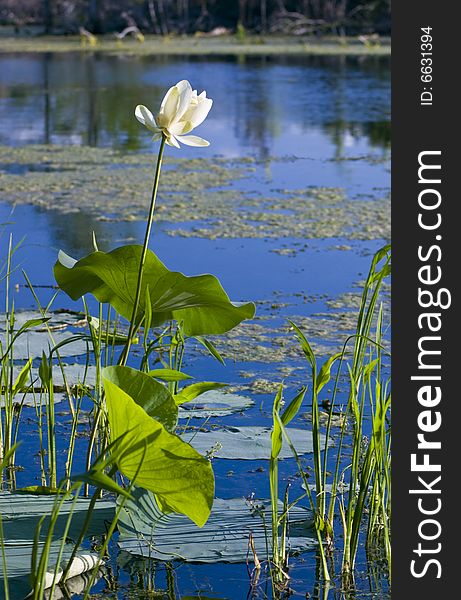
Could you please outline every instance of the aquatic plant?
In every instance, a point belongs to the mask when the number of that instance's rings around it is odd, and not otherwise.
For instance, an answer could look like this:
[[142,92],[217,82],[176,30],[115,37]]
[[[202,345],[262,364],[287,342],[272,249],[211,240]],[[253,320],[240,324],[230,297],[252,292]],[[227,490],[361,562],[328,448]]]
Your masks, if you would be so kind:
[[[202,526],[210,511],[213,495],[212,473],[207,462],[174,434],[177,415],[177,404],[164,386],[141,372],[125,369],[134,336],[144,326],[144,346],[146,353],[152,351],[147,339],[150,329],[173,320],[177,321],[176,335],[171,337],[171,344],[176,344],[175,359],[169,366],[173,372],[180,366],[178,347],[184,344],[184,337],[227,332],[244,319],[253,317],[254,305],[250,303],[237,306],[232,304],[216,278],[210,275],[187,277],[181,273],[169,271],[148,247],[150,238],[165,144],[179,147],[178,140],[191,145],[209,145],[205,141],[193,136],[184,136],[206,118],[212,103],[203,92],[199,97],[187,81],[181,81],[167,92],[156,118],[143,106],[137,106],[135,113],[139,121],[154,133],[154,140],[161,140],[143,246],[126,245],[107,253],[98,250],[77,262],[61,252],[54,272],[59,287],[75,300],[91,292],[100,303],[109,303],[116,313],[129,320],[129,329],[125,346],[118,360],[119,371],[104,371],[103,376],[108,425],[114,437],[126,432],[123,443],[142,446],[141,439],[147,444],[147,463],[155,445],[159,445],[160,453],[151,457],[154,470],[142,467],[137,481],[155,493],[161,506],[183,511]],[[184,471],[184,482],[189,476],[188,496],[180,501],[172,490],[163,489],[163,497],[158,487],[162,479],[165,485],[165,473],[169,473],[169,486],[181,480],[180,471]],[[168,397],[169,411],[173,420],[165,430],[152,406],[156,403],[163,402],[163,417],[166,410],[165,393]],[[191,461],[196,463],[198,471],[194,476],[191,464],[180,466],[188,454]],[[119,469],[130,477],[135,467],[120,463]],[[164,469],[164,474],[153,483],[155,469]],[[168,461],[168,456],[175,456],[178,463],[177,469]],[[136,422],[133,432],[125,430]],[[102,402],[97,409],[105,412]],[[198,498],[205,496],[203,506]]]
[[208,146],[209,142],[197,136],[186,135],[202,123],[207,116],[212,106],[212,100],[206,97],[206,90],[197,96],[197,90],[192,90],[190,83],[186,80],[182,80],[168,90],[161,104],[159,112],[155,118],[147,107],[139,104],[135,110],[136,119],[154,133],[152,140],[156,141],[165,139],[166,144],[180,148],[179,142],[191,146]]
[[288,501],[288,485],[285,492],[282,511],[279,515],[279,487],[278,462],[282,447],[285,428],[296,415],[304,399],[307,388],[303,387],[280,416],[280,411],[283,400],[283,385],[281,385],[273,402],[273,429],[271,435],[271,450],[269,474],[271,501],[271,560],[269,564],[273,569],[271,580],[274,587],[274,596],[286,587],[289,579],[288,572],[288,562],[289,556],[288,543],[288,517],[291,506]]
[[[365,542],[367,549],[375,551],[382,549],[390,570],[390,415],[390,380],[382,361],[388,354],[383,345],[383,308],[378,303],[381,286],[390,273],[390,247],[386,246],[375,254],[363,289],[355,333],[346,339],[342,351],[329,357],[319,369],[314,351],[301,329],[291,322],[292,327],[310,367],[311,411],[315,485],[310,485],[299,459],[299,454],[285,426],[299,411],[302,400],[300,394],[292,401],[281,416],[282,387],[274,400],[271,466],[270,473],[271,497],[273,509],[273,548],[275,565],[280,562],[280,546],[283,542],[283,533],[279,543],[279,529],[281,518],[278,513],[277,463],[273,460],[283,435],[291,449],[312,510],[319,539],[319,552],[321,572],[326,582],[331,579],[329,563],[334,570],[335,517],[339,515],[343,536],[343,545],[341,555],[341,575],[353,581],[361,529],[365,528]],[[341,413],[340,435],[331,451],[329,443],[343,365],[347,365],[348,399],[346,407]],[[328,417],[326,426],[322,426],[320,419],[320,393],[332,376],[332,369],[337,364],[333,391],[328,400]],[[345,449],[346,426],[350,422],[353,428],[351,450]],[[330,452],[334,452],[332,474],[329,470]],[[371,431],[367,430],[367,417],[371,418]]]
[[[0,462],[2,469],[13,464],[19,424],[14,399],[18,391],[33,392],[38,419],[42,476],[42,486],[27,488],[29,492],[52,494],[56,496],[44,542],[39,544],[43,520],[39,521],[32,553],[33,598],[42,598],[49,578],[48,567],[55,526],[67,499],[75,506],[80,494],[92,491],[85,521],[70,552],[63,552],[71,517],[58,544],[51,592],[57,583],[64,584],[70,574],[103,489],[122,498],[103,545],[104,551],[116,526],[119,512],[133,484],[150,492],[162,513],[182,513],[201,528],[209,517],[214,497],[214,478],[211,462],[176,433],[180,406],[224,385],[214,382],[200,382],[180,387],[180,382],[191,378],[181,371],[186,339],[194,337],[218,360],[222,359],[212,343],[204,335],[224,333],[255,314],[253,303],[233,304],[217,279],[213,275],[188,276],[169,270],[149,247],[156,200],[165,145],[180,147],[178,142],[205,147],[209,142],[195,136],[186,135],[206,118],[212,104],[204,92],[198,96],[187,81],[181,81],[167,92],[156,118],[143,105],[136,108],[136,117],[153,132],[160,143],[143,245],[126,245],[106,253],[99,250],[93,237],[94,252],[77,261],[60,251],[54,270],[57,285],[74,300],[83,299],[88,331],[56,342],[48,325],[50,305],[42,307],[29,279],[25,277],[39,309],[40,318],[29,320],[19,328],[15,327],[14,308],[6,313],[7,326],[1,364],[5,408],[0,409],[2,417]],[[60,353],[66,345],[81,340],[86,345],[87,367],[91,355],[95,365],[93,425],[88,443],[85,474],[73,475],[71,470],[75,439],[71,441],[64,477],[59,480],[57,467],[53,367],[62,365]],[[37,325],[45,326],[51,343],[49,353],[42,352],[37,380],[31,380],[31,357],[13,381],[14,343],[21,335]],[[141,330],[143,353],[138,370],[127,365],[132,345],[138,342]],[[80,403],[75,406],[63,368],[63,378],[72,416],[72,435],[76,432]],[[84,296],[89,293],[99,302],[98,317],[91,315]],[[3,557],[5,593],[8,598],[8,557]],[[128,335],[119,335],[120,319],[128,321]],[[153,353],[163,368],[150,369],[149,360]],[[7,281],[11,268],[10,258],[6,265]],[[123,476],[129,479],[128,487],[121,486]],[[103,316],[103,304],[108,304],[105,322]],[[80,399],[88,392],[83,385]],[[35,382],[40,382],[37,398]],[[63,557],[66,565],[59,571]]]

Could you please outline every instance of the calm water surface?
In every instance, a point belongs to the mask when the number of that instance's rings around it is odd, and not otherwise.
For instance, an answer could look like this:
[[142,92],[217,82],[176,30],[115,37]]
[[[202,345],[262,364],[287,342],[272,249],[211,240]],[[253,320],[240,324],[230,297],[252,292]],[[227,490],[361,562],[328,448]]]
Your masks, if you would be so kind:
[[[208,149],[169,149],[169,153],[186,157],[253,157],[257,159],[254,177],[235,182],[249,192],[313,186],[344,187],[350,197],[373,198],[386,196],[390,185],[389,167],[390,113],[389,60],[370,57],[359,59],[339,57],[222,59],[194,58],[137,58],[118,56],[36,54],[0,56],[0,146],[21,146],[29,144],[85,145],[116,148],[127,151],[155,151],[146,132],[133,117],[134,106],[140,102],[155,110],[168,87],[187,77],[199,91],[205,88],[215,105],[198,133],[213,143]],[[247,239],[221,240],[169,237],[160,223],[155,226],[155,250],[164,262],[191,274],[207,271],[217,275],[233,300],[271,300],[278,291],[296,304],[281,314],[310,314],[314,309],[308,304],[296,303],[299,294],[333,297],[350,289],[367,272],[371,254],[383,244],[383,240],[347,241],[351,248],[347,253],[338,249],[342,239],[307,240],[307,250],[290,258],[270,251],[281,246],[276,240]],[[97,228],[99,241],[108,248],[112,240],[142,237],[141,223],[102,223],[81,212],[67,215],[30,206],[12,207],[0,193],[0,222],[7,224],[0,240],[1,252],[5,251],[8,233],[12,232],[16,241],[25,236],[15,261],[28,272],[36,286],[53,284],[52,267],[59,247],[78,257],[90,251],[89,232]],[[249,593],[246,566],[182,566],[176,570],[178,596],[215,597],[239,600]],[[254,491],[261,497],[268,496],[267,463],[250,466],[223,460],[215,462],[219,497],[246,496]],[[204,360],[197,364],[197,377],[239,383],[239,372],[246,363],[228,364],[226,369]],[[293,572],[293,585],[298,593],[314,593],[314,560],[308,554]],[[269,424],[270,395],[256,396],[256,408],[244,416],[244,423]],[[387,597],[385,581],[373,592],[365,575],[358,583],[365,597]],[[14,297],[17,309],[35,305],[22,286]],[[21,449],[24,457],[34,449],[32,432]],[[283,461],[282,476],[287,477],[295,471],[292,461]],[[226,424],[242,424],[242,416],[226,417]],[[128,586],[127,570],[120,570],[120,583]],[[23,284],[20,270],[13,274],[13,282]],[[61,296],[59,306],[77,306]],[[46,302],[53,292],[44,288],[42,302]],[[263,466],[266,472],[254,474],[256,467]],[[158,579],[160,587],[165,583],[162,571]],[[315,310],[326,308],[320,299]],[[283,240],[289,245],[300,240]]]

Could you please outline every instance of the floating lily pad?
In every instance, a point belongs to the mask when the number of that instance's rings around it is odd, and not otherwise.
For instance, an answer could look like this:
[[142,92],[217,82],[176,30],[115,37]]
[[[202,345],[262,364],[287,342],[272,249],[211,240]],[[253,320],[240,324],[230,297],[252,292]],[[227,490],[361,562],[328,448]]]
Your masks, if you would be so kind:
[[[0,513],[2,520],[4,539],[2,543],[5,551],[5,555],[11,600],[22,600],[30,589],[29,576],[31,569],[31,559],[35,529],[41,516],[51,514],[55,497],[15,493],[0,493]],[[114,502],[102,500],[97,502],[92,517],[88,535],[97,535],[107,532],[107,523],[112,521],[115,513],[115,506]],[[49,570],[54,568],[67,521],[72,505],[72,501],[65,501],[61,509],[54,531],[49,563]],[[86,518],[90,500],[82,498],[77,500],[72,518],[71,524],[67,537],[76,540]],[[41,548],[48,531],[49,517],[43,524],[40,539]],[[73,548],[72,544],[65,543],[63,558],[69,557]],[[2,569],[0,569],[0,600],[4,590]]]
[[[228,427],[205,432],[189,433],[183,436],[201,455],[211,451],[216,458],[250,460],[260,460],[269,459],[271,454],[271,427],[244,426],[242,427]],[[286,430],[299,455],[313,452],[313,440],[311,431],[303,429],[287,428]],[[293,456],[288,445],[284,439],[279,458],[289,458]],[[325,436],[321,435],[320,442],[322,446],[325,442]]]
[[[53,508],[55,497],[42,495],[0,492],[0,513],[2,517],[4,536],[7,541],[26,539],[32,536],[38,519],[42,516],[50,514]],[[93,512],[91,523],[91,535],[97,535],[106,531],[106,522],[113,520],[115,507],[114,502],[106,500],[99,500]],[[79,498],[76,502],[68,537],[72,538],[77,537],[83,525],[91,499]],[[64,531],[64,527],[72,506],[72,500],[66,500],[62,506],[54,531],[54,537],[60,537]],[[46,520],[42,530],[46,536],[47,528]]]
[[[15,396],[13,404],[29,407],[33,407],[40,404],[40,393],[38,392],[35,393],[30,392],[26,393],[19,393]],[[56,393],[53,395],[54,403],[55,405],[60,403],[67,399],[67,395],[64,393]],[[0,407],[4,407],[5,404],[4,397],[0,395]],[[42,405],[44,405],[48,398],[42,397]]]
[[[91,568],[91,562],[88,565],[88,571],[83,572],[81,575],[77,575],[66,580],[65,591],[61,588],[55,588],[52,597],[50,589],[45,589],[44,600],[67,600],[74,597],[74,595],[83,594],[90,581],[93,577],[93,571]],[[104,572],[103,568],[99,567],[98,573],[93,581],[92,586],[96,585],[101,578]],[[82,557],[77,555],[77,560]]]
[[[251,561],[252,554],[249,550],[249,538],[252,534],[257,556],[261,560],[267,559],[267,524],[271,520],[270,501],[251,503],[242,498],[224,499],[215,499],[210,517],[205,525],[201,528],[196,527],[184,516],[173,514],[166,515],[160,511],[152,494],[144,490],[138,489],[133,493],[135,501],[128,501],[122,510],[119,525],[120,533],[119,544],[121,548],[131,554],[164,561],[183,560],[191,562],[210,563],[220,562],[233,563],[245,562],[248,552]],[[316,543],[311,512],[304,508],[293,507],[290,512],[289,544],[291,551],[301,552],[314,548]]]
[[[74,363],[76,364],[63,365],[66,381],[71,388],[79,384],[83,384],[91,388],[94,387],[96,379],[96,366],[86,366],[83,364]],[[61,368],[58,364],[53,364],[53,386],[55,391],[62,391],[65,387],[64,377]],[[39,389],[41,385],[38,368],[32,368],[28,383],[33,383],[34,389]],[[16,367],[13,371],[13,378],[15,379],[19,373],[21,367]]]
[[[343,494],[348,492],[349,487],[346,483],[339,481],[336,488],[336,494],[338,495]],[[324,485],[324,490],[326,494],[332,494],[333,484],[328,483]],[[316,492],[316,485],[310,483],[309,488],[312,492]],[[306,487],[305,483],[302,483],[301,486],[306,491]]]
[[[94,388],[96,377],[96,366],[90,366],[86,367],[84,364],[74,364],[70,365],[64,365],[64,369],[67,383],[71,389],[80,384],[82,384],[89,388]],[[40,395],[42,387],[37,368],[32,368],[26,384],[32,386],[36,393],[30,391],[18,392],[14,399],[14,404],[21,404],[25,406],[34,406],[40,402]],[[53,370],[54,403],[57,404],[66,399],[64,379],[60,366],[55,363]],[[13,379],[15,380],[22,367],[15,367],[13,370]],[[5,406],[4,397],[0,394],[0,407]],[[44,398],[41,402],[45,402]]]
[[[51,328],[54,344],[52,342],[49,334],[45,325],[34,327],[23,333],[14,341],[14,359],[19,360],[25,360],[42,356],[42,352],[48,353],[53,346],[75,337],[76,334],[69,329],[72,327],[81,326],[82,322],[81,318],[77,315],[65,312],[49,313],[50,319],[47,324]],[[59,351],[61,357],[79,356],[87,353],[87,344],[84,340],[78,339],[61,347]],[[15,313],[15,331],[17,331],[28,321],[42,317],[40,313],[31,311],[22,311]],[[5,343],[6,339],[5,320],[5,315],[0,315],[0,341],[3,352],[6,350]]]
[[213,390],[200,395],[198,399],[192,402],[184,404],[179,408],[178,418],[182,419],[191,418],[201,418],[220,417],[235,413],[241,412],[253,406],[255,402],[247,397],[235,394],[227,393],[217,390]]
[[[23,600],[31,588],[29,577],[31,571],[32,539],[8,541],[3,543],[7,568],[9,591],[9,596],[10,600]],[[50,549],[50,553],[48,567],[51,571],[56,566],[60,545],[60,541],[52,541]],[[65,543],[62,557],[63,561],[70,558],[73,548],[72,544]],[[0,571],[0,600],[4,600],[4,582],[3,575]],[[39,547],[39,553],[43,549],[43,541]]]

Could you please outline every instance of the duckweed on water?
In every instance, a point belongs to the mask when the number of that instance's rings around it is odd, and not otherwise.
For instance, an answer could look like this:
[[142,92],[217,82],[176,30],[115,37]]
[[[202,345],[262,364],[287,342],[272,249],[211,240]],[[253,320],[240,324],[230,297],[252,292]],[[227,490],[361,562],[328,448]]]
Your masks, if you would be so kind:
[[[157,209],[158,219],[163,219],[168,235],[212,239],[261,238],[265,239],[294,238],[306,239],[339,238],[362,240],[386,239],[390,237],[390,197],[378,199],[348,198],[342,188],[317,187],[275,190],[270,196],[246,192],[233,186],[235,181],[249,176],[258,164],[254,159],[169,159],[165,161],[166,168],[162,177],[162,196]],[[125,154],[105,149],[83,147],[31,146],[26,148],[0,147],[0,198],[13,204],[29,204],[66,213],[83,211],[99,220],[112,221],[140,221],[145,218],[146,206],[145,190],[152,176],[154,160],[150,154]],[[284,254],[293,252],[282,247],[274,251]],[[302,251],[304,246],[298,246],[293,251]],[[183,176],[177,177],[179,171]]]
[[[0,189],[1,199],[12,203],[29,204],[66,213],[83,211],[97,219],[106,220],[140,221],[145,218],[146,204],[146,190],[152,177],[154,159],[150,154],[127,155],[104,149],[81,147],[61,147],[34,146],[14,149],[0,147]],[[157,211],[167,213],[172,208],[183,215],[178,219],[184,221],[190,208],[184,201],[184,194],[187,189],[193,196],[201,196],[206,189],[226,186],[244,174],[239,165],[226,165],[220,159],[208,160],[170,160],[165,161],[167,168],[163,174],[162,181],[164,193]],[[241,161],[241,165],[247,165],[249,161]],[[185,175],[179,179],[178,171]]]
[[[301,356],[298,346],[288,334],[290,327],[287,320],[283,319],[273,311],[272,314],[258,317],[252,321],[242,323],[232,331],[220,337],[217,343],[223,356],[228,359],[238,361],[244,351],[245,358],[250,362],[273,363],[281,361],[283,356],[293,359]],[[340,351],[345,339],[355,331],[357,316],[355,309],[360,302],[360,294],[351,292],[343,294],[334,299],[327,299],[328,308],[336,309],[326,312],[319,312],[308,315],[290,315],[290,319],[297,323],[310,339],[315,353],[321,356]],[[390,300],[388,294],[383,294],[382,299],[387,308]]]

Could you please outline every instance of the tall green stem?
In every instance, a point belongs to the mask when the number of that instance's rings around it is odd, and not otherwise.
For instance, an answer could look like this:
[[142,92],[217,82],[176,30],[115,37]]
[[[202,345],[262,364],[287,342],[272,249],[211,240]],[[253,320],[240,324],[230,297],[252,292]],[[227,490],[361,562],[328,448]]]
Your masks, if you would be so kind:
[[166,138],[163,136],[160,146],[154,180],[151,201],[144,240],[140,263],[138,275],[136,291],[134,303],[127,340],[126,344],[119,360],[119,365],[126,365],[130,349],[137,327],[137,315],[139,307],[142,283],[144,267],[151,233],[157,193],[158,189],[161,169]]

